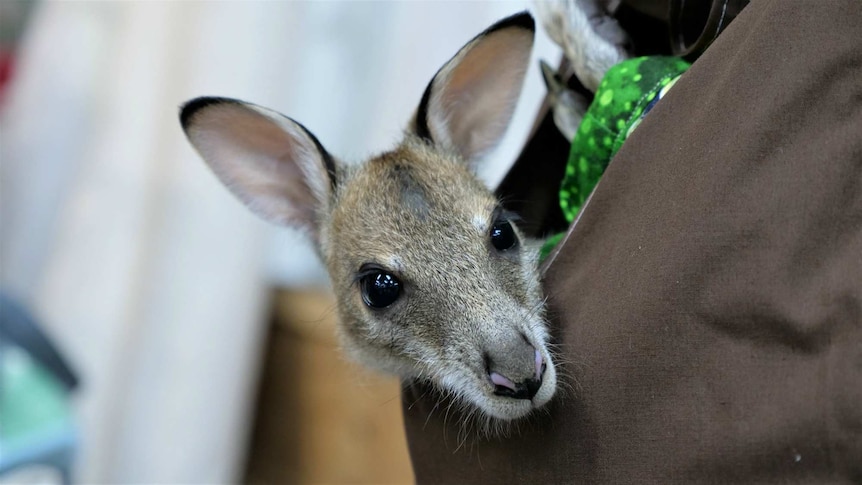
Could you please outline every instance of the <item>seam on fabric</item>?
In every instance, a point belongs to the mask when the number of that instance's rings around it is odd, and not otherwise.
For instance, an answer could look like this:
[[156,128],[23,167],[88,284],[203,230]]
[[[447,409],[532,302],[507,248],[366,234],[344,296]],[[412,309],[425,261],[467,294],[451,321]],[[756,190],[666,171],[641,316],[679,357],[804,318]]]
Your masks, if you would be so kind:
[[[647,98],[651,98],[657,95],[661,90],[663,82],[672,78],[673,76],[666,74],[659,79],[650,90],[644,93],[638,100],[634,106],[640,106]],[[636,116],[633,111],[626,120],[626,126],[631,126],[631,125],[636,117],[645,117],[647,113],[643,112]],[[621,138],[625,135],[622,131],[616,135],[614,142],[614,146],[621,141]]]
[[540,271],[542,278],[546,275],[547,271],[557,258],[557,257],[573,233],[581,217],[588,207],[593,195],[601,183],[601,177],[596,185],[590,193],[566,232],[564,237],[560,240],[546,258],[541,266]]

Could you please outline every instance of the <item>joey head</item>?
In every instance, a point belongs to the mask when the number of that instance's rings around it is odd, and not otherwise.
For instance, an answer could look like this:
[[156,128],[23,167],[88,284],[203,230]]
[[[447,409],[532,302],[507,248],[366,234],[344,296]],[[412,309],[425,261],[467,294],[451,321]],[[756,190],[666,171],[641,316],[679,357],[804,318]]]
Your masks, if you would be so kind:
[[222,182],[254,212],[275,223],[301,228],[312,238],[327,269],[337,301],[338,329],[344,348],[361,363],[409,379],[426,380],[490,418],[512,421],[547,403],[555,393],[558,378],[550,351],[537,265],[537,244],[524,238],[515,219],[474,174],[475,166],[502,136],[514,110],[529,60],[534,34],[534,21],[526,12],[502,20],[466,44],[431,80],[401,142],[393,149],[358,164],[345,164],[328,153],[317,138],[295,121],[269,109],[227,98],[197,98],[182,106],[180,118],[187,137]]

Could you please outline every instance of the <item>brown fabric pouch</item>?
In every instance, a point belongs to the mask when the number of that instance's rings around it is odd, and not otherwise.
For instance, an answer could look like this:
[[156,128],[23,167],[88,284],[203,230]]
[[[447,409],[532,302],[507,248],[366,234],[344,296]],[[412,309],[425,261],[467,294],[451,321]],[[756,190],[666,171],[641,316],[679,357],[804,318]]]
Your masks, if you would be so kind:
[[418,483],[859,483],[862,479],[862,32],[862,5],[856,0],[760,0],[749,5],[680,80],[620,150],[547,270],[545,287],[564,380],[560,395],[539,414],[513,425],[508,436],[480,440],[460,423],[462,416],[421,384],[404,385],[404,420]]

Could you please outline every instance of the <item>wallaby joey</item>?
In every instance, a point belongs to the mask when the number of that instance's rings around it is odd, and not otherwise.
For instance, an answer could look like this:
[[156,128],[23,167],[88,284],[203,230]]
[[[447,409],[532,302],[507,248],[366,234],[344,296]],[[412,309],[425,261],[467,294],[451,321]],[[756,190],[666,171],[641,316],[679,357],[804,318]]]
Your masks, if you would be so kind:
[[206,97],[195,99],[182,106],[180,118],[187,137],[220,180],[241,200],[264,219],[304,230],[314,241],[327,270],[337,299],[338,329],[344,347],[358,362],[409,379],[426,380],[487,418],[512,421],[547,403],[555,393],[558,378],[550,351],[537,265],[538,245],[524,238],[514,218],[474,174],[475,165],[502,137],[515,108],[529,61],[536,26],[530,14],[522,13],[500,21],[465,45],[431,80],[401,142],[395,148],[358,164],[345,164],[328,153],[314,135],[298,123],[274,111],[238,100]]

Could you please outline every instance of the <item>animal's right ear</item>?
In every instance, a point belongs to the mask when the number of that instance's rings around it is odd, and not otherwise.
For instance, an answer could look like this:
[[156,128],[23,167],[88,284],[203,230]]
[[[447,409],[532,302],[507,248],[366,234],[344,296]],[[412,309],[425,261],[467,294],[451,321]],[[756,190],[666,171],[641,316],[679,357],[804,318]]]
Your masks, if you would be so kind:
[[255,213],[272,222],[305,230],[319,243],[319,220],[328,210],[336,187],[337,177],[336,161],[329,155],[315,137],[300,124],[276,112],[234,99],[203,97],[189,101],[181,108],[180,121],[188,139],[222,182]]

